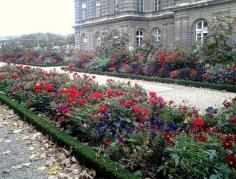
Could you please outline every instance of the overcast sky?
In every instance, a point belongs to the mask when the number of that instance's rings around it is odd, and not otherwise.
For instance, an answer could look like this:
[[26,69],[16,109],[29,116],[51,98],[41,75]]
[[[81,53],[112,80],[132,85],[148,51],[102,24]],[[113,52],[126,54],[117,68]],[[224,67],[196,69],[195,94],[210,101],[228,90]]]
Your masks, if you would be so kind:
[[31,33],[44,32],[50,32],[58,34],[62,34],[65,35],[73,32],[74,18],[74,0],[0,0],[0,36],[11,35],[19,35]]

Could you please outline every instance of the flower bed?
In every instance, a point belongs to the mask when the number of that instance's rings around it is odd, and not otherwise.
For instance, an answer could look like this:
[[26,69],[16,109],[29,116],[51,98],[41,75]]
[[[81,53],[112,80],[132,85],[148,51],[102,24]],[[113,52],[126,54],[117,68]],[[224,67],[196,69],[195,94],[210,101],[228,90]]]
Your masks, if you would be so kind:
[[103,56],[89,56],[91,58],[84,58],[88,57],[88,52],[80,52],[80,56],[77,56],[77,58],[69,64],[69,67],[73,68],[89,70],[90,71],[109,72],[116,73],[133,75],[148,76],[181,80],[187,80],[197,82],[203,82],[217,84],[225,84],[236,85],[236,64],[234,59],[232,62],[221,64],[219,63],[213,66],[208,65],[203,63],[201,57],[189,53],[182,50],[169,50],[157,48],[158,49],[152,49],[147,55],[147,50],[143,49],[139,49],[132,53],[128,51],[124,53],[119,54],[111,55],[107,57]]
[[88,73],[92,75],[92,74],[103,75],[112,76],[122,78],[138,79],[139,80],[152,81],[171,84],[175,84],[187,86],[202,88],[207,88],[211,89],[220,90],[231,92],[236,92],[236,88],[235,85],[225,84],[216,84],[212,83],[202,82],[187,80],[182,80],[167,78],[162,78],[154,76],[144,76],[132,74],[120,73],[109,72],[97,71],[82,69],[75,68],[71,67],[62,67],[63,70],[71,72],[73,71],[75,72]]
[[172,102],[165,102],[162,97],[151,91],[148,95],[137,83],[133,88],[130,84],[119,83],[109,80],[106,85],[100,87],[93,77],[85,76],[81,77],[74,72],[74,79],[70,80],[68,76],[64,74],[51,73],[43,71],[39,69],[32,69],[28,67],[16,66],[5,66],[0,69],[0,89],[6,94],[13,98],[17,103],[21,104],[43,116],[58,127],[91,147],[96,151],[96,155],[108,157],[112,160],[117,162],[125,168],[131,170],[136,176],[153,178],[160,177],[167,178],[172,177],[181,178],[185,177],[189,178],[220,177],[226,177],[231,178],[235,175],[236,169],[235,146],[236,138],[235,134],[236,130],[235,122],[236,110],[236,99],[224,104],[225,108],[220,110],[208,108],[206,114],[201,117],[195,108],[189,108],[185,106],[174,106]]
[[51,51],[41,51],[32,49],[29,49],[25,50],[14,50],[10,51],[8,50],[4,50],[0,51],[0,61],[8,63],[12,63],[28,65],[41,66],[59,66],[65,65],[64,58],[65,54]]

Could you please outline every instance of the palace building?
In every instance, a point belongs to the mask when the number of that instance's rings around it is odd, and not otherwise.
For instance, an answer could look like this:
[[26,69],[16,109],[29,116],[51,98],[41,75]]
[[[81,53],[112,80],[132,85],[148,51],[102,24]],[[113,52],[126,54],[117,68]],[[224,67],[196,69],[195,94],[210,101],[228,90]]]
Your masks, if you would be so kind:
[[201,43],[204,37],[208,35],[209,25],[217,16],[232,17],[231,22],[233,25],[233,29],[236,33],[236,0],[75,0],[75,41],[77,49],[84,50],[95,50],[97,46],[99,46],[101,39],[103,33],[116,30],[120,33],[128,33],[130,40],[129,45],[131,48],[142,43],[142,39],[146,36],[153,35],[157,41],[167,48],[179,47],[189,48],[196,42]]

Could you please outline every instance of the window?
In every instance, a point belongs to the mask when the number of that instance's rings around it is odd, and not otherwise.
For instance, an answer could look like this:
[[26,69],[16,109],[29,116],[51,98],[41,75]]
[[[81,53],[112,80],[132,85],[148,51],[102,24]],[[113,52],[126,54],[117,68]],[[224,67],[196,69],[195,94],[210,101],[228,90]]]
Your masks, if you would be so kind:
[[96,33],[95,38],[95,45],[96,47],[100,46],[101,42],[101,38],[99,33]]
[[83,3],[82,4],[82,20],[85,20],[86,18],[86,7],[87,9],[86,5],[87,7],[86,2],[85,2]]
[[159,11],[160,9],[160,1],[162,0],[154,0],[154,11]]
[[143,31],[140,30],[136,32],[136,44],[140,46],[143,38]]
[[154,35],[157,42],[159,42],[161,39],[161,34],[159,29],[155,29],[154,31]]
[[196,40],[197,44],[202,44],[204,40],[204,39],[208,34],[208,24],[206,20],[201,20],[197,22],[196,25]]
[[119,4],[118,0],[114,0],[113,8],[114,12],[114,13],[118,13],[119,9]]
[[80,47],[84,50],[88,50],[88,39],[87,35],[83,34],[82,39],[82,47]]
[[144,12],[144,0],[137,0],[137,10],[140,12]]
[[100,11],[101,13],[100,7],[101,5],[100,0],[96,0],[95,9],[96,17],[99,17],[100,15]]

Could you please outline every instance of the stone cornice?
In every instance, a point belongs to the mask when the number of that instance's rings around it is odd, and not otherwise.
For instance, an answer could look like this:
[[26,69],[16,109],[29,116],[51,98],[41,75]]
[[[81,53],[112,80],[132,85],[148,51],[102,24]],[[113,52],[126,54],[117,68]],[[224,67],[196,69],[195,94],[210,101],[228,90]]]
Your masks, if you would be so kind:
[[108,23],[121,21],[126,20],[135,20],[148,21],[158,19],[162,19],[169,18],[174,16],[174,13],[169,11],[164,11],[166,12],[156,14],[148,13],[150,14],[145,13],[145,15],[131,14],[122,15],[116,16],[112,16],[99,19],[90,21],[89,20],[84,22],[85,23],[77,24],[74,27],[74,28],[85,27],[100,24],[104,24]]
[[194,8],[202,7],[212,5],[226,3],[233,2],[236,0],[200,0],[200,1],[189,3],[184,3],[176,4],[172,10],[173,11],[175,12],[176,11],[184,10]]

